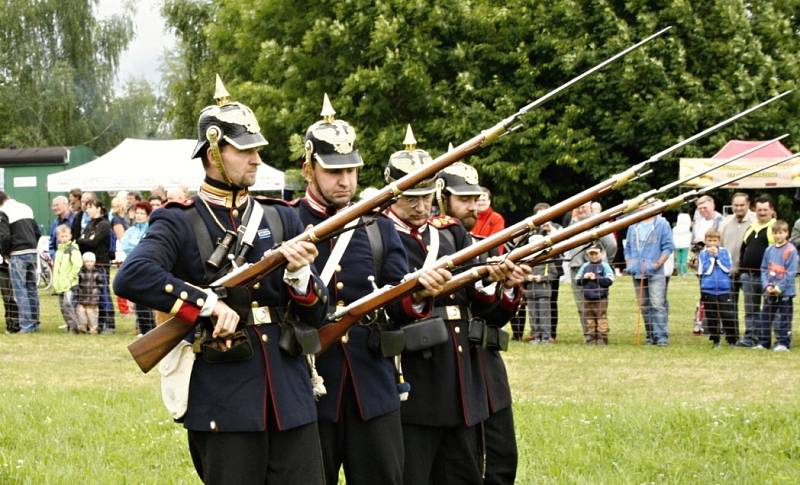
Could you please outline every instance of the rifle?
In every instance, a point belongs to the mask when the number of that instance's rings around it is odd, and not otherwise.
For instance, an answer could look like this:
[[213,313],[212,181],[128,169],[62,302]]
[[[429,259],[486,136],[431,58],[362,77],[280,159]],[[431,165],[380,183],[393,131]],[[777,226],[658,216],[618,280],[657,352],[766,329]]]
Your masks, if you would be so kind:
[[531,255],[525,262],[538,263],[578,246],[592,241],[599,237],[618,231],[638,222],[645,220],[667,210],[674,209],[685,203],[693,201],[704,194],[711,191],[791,160],[800,157],[800,153],[797,153],[732,178],[704,188],[685,193],[668,200],[656,202],[639,211],[617,220],[604,225],[600,228],[562,242],[536,254]]
[[[789,94],[791,89],[784,92],[728,118],[656,154],[634,166],[541,212],[519,222],[455,253],[441,258],[434,263],[433,269],[452,269],[496,247],[534,231],[537,227],[599,196],[616,189],[627,183],[632,178],[645,171],[649,165],[684,146],[725,126],[740,118],[773,102]],[[387,285],[353,302],[329,316],[330,323],[319,329],[321,353],[341,337],[366,314],[418,289],[418,273],[410,273],[400,284],[393,286]]]
[[[534,261],[538,263],[569,250],[599,239],[609,233],[603,229],[595,229],[601,224],[633,211],[653,197],[740,159],[788,136],[784,135],[762,143],[757,146],[696,173],[644,193],[630,200],[625,201],[600,213],[554,232],[541,240],[514,249],[503,258],[516,263],[534,256]],[[455,276],[447,282],[438,297],[445,296],[468,284],[488,276],[489,271],[486,264],[471,269]],[[675,199],[683,198],[684,203],[688,197],[693,200],[703,193],[709,192],[713,188],[704,188],[701,192],[694,191],[685,193]],[[567,240],[571,241],[568,246],[557,244]],[[573,241],[569,239],[577,236],[586,233]],[[549,258],[541,258],[537,256],[546,254]],[[784,159],[777,163],[783,163],[789,159]],[[769,166],[758,169],[760,171],[770,167]],[[560,248],[556,253],[555,247]],[[551,246],[555,249],[548,250]],[[734,180],[724,182],[729,183]]]
[[[342,210],[333,216],[292,239],[291,242],[307,241],[317,243],[335,235],[349,222],[370,213],[376,208],[383,206],[406,190],[433,176],[441,170],[461,159],[469,156],[503,136],[518,129],[520,118],[567,88],[649,42],[672,28],[667,27],[618,53],[525,106],[515,113],[451,150],[441,155],[425,166],[391,183],[372,196]],[[173,316],[128,346],[129,351],[143,372],[148,372],[192,330],[195,325]],[[243,265],[210,285],[227,287],[252,285],[284,263],[286,258],[274,247],[257,262]]]

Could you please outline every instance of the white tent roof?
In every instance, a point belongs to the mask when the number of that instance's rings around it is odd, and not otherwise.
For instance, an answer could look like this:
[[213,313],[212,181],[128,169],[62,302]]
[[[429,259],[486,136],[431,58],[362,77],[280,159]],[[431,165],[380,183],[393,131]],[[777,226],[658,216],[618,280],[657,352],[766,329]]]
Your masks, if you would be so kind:
[[[48,192],[64,192],[75,188],[90,191],[149,190],[160,185],[168,188],[184,184],[191,190],[197,190],[205,176],[200,160],[189,158],[196,141],[188,139],[162,140],[144,140],[128,138],[106,154],[90,162],[70,170],[48,175],[47,184]],[[258,169],[256,183],[250,189],[256,191],[278,191],[284,188],[284,173],[263,163]]]

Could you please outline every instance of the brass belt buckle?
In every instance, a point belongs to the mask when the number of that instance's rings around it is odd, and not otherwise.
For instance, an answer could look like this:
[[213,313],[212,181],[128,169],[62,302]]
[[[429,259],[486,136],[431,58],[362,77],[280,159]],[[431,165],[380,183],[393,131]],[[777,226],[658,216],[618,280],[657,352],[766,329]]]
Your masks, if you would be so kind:
[[446,316],[448,320],[458,320],[462,319],[460,307],[456,305],[447,305],[445,309]]
[[273,323],[271,318],[271,314],[268,306],[262,306],[252,309],[253,317],[253,321],[255,325],[268,324]]

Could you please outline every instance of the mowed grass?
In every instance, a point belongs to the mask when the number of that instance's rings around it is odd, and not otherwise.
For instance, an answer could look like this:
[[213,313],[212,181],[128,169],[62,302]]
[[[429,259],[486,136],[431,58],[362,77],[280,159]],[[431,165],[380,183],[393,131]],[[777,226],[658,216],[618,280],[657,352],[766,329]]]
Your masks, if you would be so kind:
[[[667,349],[636,345],[637,310],[630,278],[620,278],[612,288],[610,308],[611,345],[604,347],[584,346],[569,286],[561,288],[559,338],[556,345],[536,346],[514,342],[506,357],[515,402],[514,409],[520,458],[517,483],[798,483],[800,475],[800,349],[785,354],[734,348],[711,349],[707,338],[691,336],[691,322],[698,292],[695,278],[672,278],[669,291],[671,344]],[[158,374],[142,375],[124,348],[133,339],[133,317],[119,317],[117,336],[69,336],[56,329],[61,322],[55,297],[43,296],[42,332],[36,335],[0,335],[0,483],[199,483],[189,459],[184,428],[174,424],[161,406]]]

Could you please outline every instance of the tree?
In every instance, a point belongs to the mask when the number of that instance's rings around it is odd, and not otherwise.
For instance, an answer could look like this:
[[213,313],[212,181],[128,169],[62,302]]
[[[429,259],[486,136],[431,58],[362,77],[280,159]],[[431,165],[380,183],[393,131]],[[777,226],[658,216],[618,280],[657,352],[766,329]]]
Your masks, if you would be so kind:
[[[120,56],[134,34],[129,12],[102,20],[96,19],[94,9],[98,0],[7,0],[3,2],[3,15],[0,19],[0,50],[4,53],[0,67],[0,106],[8,123],[0,136],[0,146],[12,147],[88,144],[100,153],[106,151],[118,143],[128,127],[112,115],[128,116],[114,108],[113,83]],[[141,101],[142,85],[130,91]]]
[[[457,144],[622,49],[666,25],[674,25],[672,32],[589,78],[526,117],[525,128],[467,161],[478,166],[484,184],[492,188],[499,209],[527,214],[536,201],[561,199],[784,89],[800,74],[796,61],[799,1],[766,1],[716,0],[707,2],[604,0],[508,1],[501,4],[487,0],[382,0],[322,1],[306,4],[300,12],[295,2],[276,0],[233,0],[219,1],[169,0],[164,11],[181,41],[180,67],[192,66],[191,76],[172,70],[171,93],[181,115],[171,119],[181,133],[189,132],[200,106],[210,103],[214,72],[220,73],[234,97],[254,107],[266,136],[274,142],[265,149],[265,158],[280,167],[296,167],[305,128],[318,119],[323,91],[328,93],[339,116],[355,126],[366,165],[362,178],[367,184],[382,185],[381,172],[391,152],[401,149],[405,123],[412,123],[420,147],[438,156],[450,142]],[[711,156],[729,137],[761,139],[786,131],[798,134],[798,122],[788,114],[798,112],[796,97],[760,112],[683,150],[679,156]],[[649,179],[632,184],[611,200],[672,179],[678,174],[674,159],[663,161]]]

